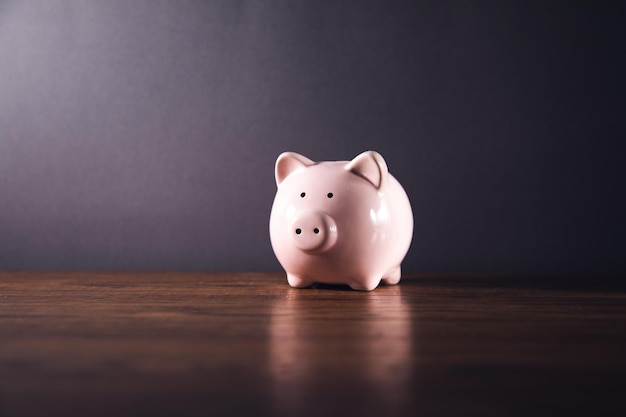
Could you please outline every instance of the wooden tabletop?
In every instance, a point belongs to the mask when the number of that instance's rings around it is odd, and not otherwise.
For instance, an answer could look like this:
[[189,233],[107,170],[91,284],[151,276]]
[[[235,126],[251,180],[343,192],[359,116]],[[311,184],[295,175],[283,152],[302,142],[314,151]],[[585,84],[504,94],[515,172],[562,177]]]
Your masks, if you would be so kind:
[[592,276],[582,279],[526,277],[408,276],[397,286],[382,286],[372,292],[356,292],[340,286],[293,290],[279,273],[182,273],[0,272],[0,416],[94,416],[183,415],[325,416],[568,415],[626,415],[626,289],[594,285]]

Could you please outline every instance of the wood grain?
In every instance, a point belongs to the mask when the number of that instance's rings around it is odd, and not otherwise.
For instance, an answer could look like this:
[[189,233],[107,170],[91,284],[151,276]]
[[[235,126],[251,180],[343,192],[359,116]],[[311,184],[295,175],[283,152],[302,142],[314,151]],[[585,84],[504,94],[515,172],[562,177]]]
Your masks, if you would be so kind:
[[408,276],[397,286],[385,286],[368,293],[335,286],[300,290],[289,288],[282,273],[53,272],[0,272],[0,416],[208,415],[303,416],[337,415],[386,416],[501,415],[625,415],[624,392],[626,377],[626,293],[620,283],[612,287],[595,285],[593,277],[492,277]]

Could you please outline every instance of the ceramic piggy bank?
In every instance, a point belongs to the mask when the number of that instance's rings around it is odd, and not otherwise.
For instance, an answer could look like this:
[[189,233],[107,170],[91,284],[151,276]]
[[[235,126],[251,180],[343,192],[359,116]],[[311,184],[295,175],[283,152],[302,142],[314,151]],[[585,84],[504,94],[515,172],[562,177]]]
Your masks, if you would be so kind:
[[408,197],[400,184],[389,172],[385,161],[381,155],[368,150],[349,161],[325,162],[315,162],[297,153],[285,152],[278,157],[275,167],[275,176],[278,189],[273,205],[270,220],[270,237],[273,250],[287,274],[288,283],[293,287],[308,287],[315,283],[346,284],[357,290],[373,290],[382,282],[388,284],[397,284],[401,276],[401,263],[407,252],[411,242],[413,229],[413,217]]

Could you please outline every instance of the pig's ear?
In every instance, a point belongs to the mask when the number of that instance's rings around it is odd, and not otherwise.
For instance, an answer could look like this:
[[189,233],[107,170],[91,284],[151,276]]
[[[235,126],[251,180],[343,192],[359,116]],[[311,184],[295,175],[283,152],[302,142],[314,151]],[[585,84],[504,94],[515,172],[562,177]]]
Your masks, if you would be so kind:
[[388,172],[388,167],[383,157],[378,153],[374,151],[366,151],[357,156],[346,165],[346,170],[350,171],[355,174],[367,180],[374,185],[375,188],[379,190],[383,188],[387,182]]
[[284,152],[277,158],[275,166],[275,177],[277,185],[280,185],[290,174],[299,169],[315,164],[316,163],[300,154],[292,152]]

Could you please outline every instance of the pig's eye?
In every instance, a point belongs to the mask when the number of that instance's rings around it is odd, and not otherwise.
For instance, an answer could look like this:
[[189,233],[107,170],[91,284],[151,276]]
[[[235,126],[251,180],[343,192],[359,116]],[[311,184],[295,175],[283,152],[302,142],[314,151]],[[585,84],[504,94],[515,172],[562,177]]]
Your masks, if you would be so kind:
[[333,197],[333,193],[328,193],[327,196],[328,198],[332,198]]
[[306,194],[305,192],[302,192],[300,195],[301,198],[304,198]]

